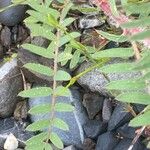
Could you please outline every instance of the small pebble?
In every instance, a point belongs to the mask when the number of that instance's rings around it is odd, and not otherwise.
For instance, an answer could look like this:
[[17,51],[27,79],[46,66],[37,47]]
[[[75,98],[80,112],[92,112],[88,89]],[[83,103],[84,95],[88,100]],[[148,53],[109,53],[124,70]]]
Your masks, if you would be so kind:
[[18,141],[15,136],[11,133],[12,134],[9,134],[4,144],[4,149],[9,150],[14,150],[18,148]]

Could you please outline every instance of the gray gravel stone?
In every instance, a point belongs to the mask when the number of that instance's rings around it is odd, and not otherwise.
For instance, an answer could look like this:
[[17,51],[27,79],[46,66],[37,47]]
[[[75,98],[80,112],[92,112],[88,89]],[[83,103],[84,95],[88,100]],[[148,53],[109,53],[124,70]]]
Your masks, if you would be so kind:
[[9,48],[12,42],[11,37],[11,30],[6,26],[2,29],[1,34],[1,44],[6,47]]
[[22,147],[23,147],[26,145],[23,143],[34,135],[32,132],[25,131],[25,128],[27,123],[23,122],[18,122],[16,121],[12,118],[7,118],[5,119],[1,119],[0,122],[0,148],[2,148],[7,137],[11,132],[16,138],[17,138],[19,142],[19,146]]
[[105,22],[100,21],[98,18],[98,15],[97,18],[94,14],[93,16],[86,16],[82,18],[79,19],[79,28],[82,29],[87,29],[92,28],[103,25]]
[[121,103],[118,103],[118,104],[115,108],[112,115],[110,121],[109,119],[108,127],[108,131],[115,129],[121,126],[130,121],[130,118],[131,120],[133,116],[128,112],[127,112],[125,108],[125,104]]
[[86,109],[88,113],[89,119],[94,119],[94,118],[98,113],[99,112],[102,110],[103,106],[104,97],[103,97],[98,94],[94,93],[86,93],[85,95],[84,93],[83,100],[83,104]]
[[[75,111],[71,113],[69,112],[64,112],[59,113],[59,112],[56,113],[56,117],[63,119],[69,126],[69,131],[63,131],[59,129],[55,128],[53,128],[53,132],[54,130],[61,138],[65,145],[69,146],[70,145],[74,145],[81,148],[84,140],[85,136],[83,129],[83,125],[85,124],[88,119],[88,117],[84,108],[82,105],[81,101],[82,99],[80,94],[77,89],[71,89],[71,91],[72,95],[68,97],[57,97],[57,102],[63,102],[69,104],[71,104],[75,106]],[[37,105],[41,104],[50,103],[51,101],[51,97],[41,97],[37,98],[34,98],[29,100],[29,106],[30,108]],[[33,116],[32,114],[31,118],[32,122],[36,122],[35,121],[48,118],[49,120],[49,115],[47,114],[45,115],[39,115]]]
[[86,122],[86,124],[84,124],[83,128],[85,133],[88,138],[96,139],[99,135],[105,132],[106,132],[107,128],[107,125],[101,121],[97,120],[88,120],[90,121]]
[[96,150],[114,150],[115,146],[118,144],[119,140],[120,139],[117,139],[115,134],[112,132],[107,132],[99,136],[96,147]]
[[112,105],[111,100],[107,99],[105,99],[103,105],[102,114],[103,122],[107,123],[110,119],[111,118],[112,110]]
[[[103,95],[108,96],[112,96],[105,87],[108,83],[108,82],[105,77],[101,74],[100,69],[95,69],[90,72],[86,74],[80,78],[79,77],[78,82],[82,87],[90,89],[93,92],[98,92]],[[140,76],[140,73],[112,73],[107,75],[110,80],[111,81],[127,79],[135,78]],[[93,64],[86,62],[85,62],[81,64],[76,73],[77,74],[81,73],[82,72],[91,66]],[[111,61],[108,63],[110,64],[122,62],[119,58],[119,60],[117,59],[115,59]]]
[[126,124],[121,127],[117,129],[117,132],[122,136],[126,138],[130,138],[132,139],[136,136],[136,132],[135,134],[137,128],[130,127],[127,122]]
[[18,60],[14,59],[9,62],[4,63],[0,68],[0,101],[0,117],[6,117],[10,116],[13,112],[16,104],[19,98],[18,96],[17,98],[18,93],[23,90],[23,87],[22,76],[21,76],[19,68],[17,66],[17,61]]
[[[116,146],[114,150],[127,150],[131,144],[132,142],[132,140],[130,139],[125,139],[121,140],[117,146]],[[132,150],[144,150],[145,148],[146,147],[142,144],[141,143],[140,141],[137,141],[134,145]]]

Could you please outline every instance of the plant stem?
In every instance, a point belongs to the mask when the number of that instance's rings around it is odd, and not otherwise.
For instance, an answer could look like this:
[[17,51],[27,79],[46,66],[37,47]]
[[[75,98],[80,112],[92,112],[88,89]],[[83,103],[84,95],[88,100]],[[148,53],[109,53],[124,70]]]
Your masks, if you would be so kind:
[[[53,70],[54,68],[53,79],[53,92],[52,96],[51,109],[50,122],[50,126],[48,132],[48,136],[46,142],[47,143],[48,143],[50,136],[50,135],[52,131],[52,126],[51,122],[53,122],[55,115],[55,107],[57,95],[56,94],[57,82],[55,78],[57,73],[58,67],[58,57],[59,51],[60,39],[62,35],[62,32],[60,28],[57,28],[56,35],[56,41],[55,45],[56,45],[54,52],[54,66]],[[60,15],[59,24],[61,24],[64,18],[63,19],[63,15]],[[65,4],[64,7],[64,9],[67,4],[68,4],[69,0],[67,0],[63,3]]]
[[140,52],[137,45],[135,41],[131,42],[133,50],[134,50],[135,56],[138,61],[141,57],[140,54]]
[[[54,58],[54,67],[53,82],[53,92],[52,96],[51,109],[50,121],[53,122],[55,114],[55,110],[56,98],[56,91],[55,93],[57,86],[57,82],[55,78],[57,72],[58,66],[57,62],[58,64],[58,59],[59,45],[59,41],[61,36],[61,32],[60,29],[57,29],[56,38],[56,44],[55,42],[56,46],[54,53],[55,53]],[[46,141],[48,143],[50,136],[52,128],[51,122],[50,125],[48,132],[48,137]]]

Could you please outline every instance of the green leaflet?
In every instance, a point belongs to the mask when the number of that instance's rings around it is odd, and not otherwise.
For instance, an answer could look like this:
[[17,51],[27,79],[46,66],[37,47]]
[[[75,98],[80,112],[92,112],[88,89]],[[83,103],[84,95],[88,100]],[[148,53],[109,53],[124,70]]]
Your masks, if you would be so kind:
[[60,38],[60,47],[69,42],[73,39],[74,39],[80,36],[80,33],[76,32],[72,32],[68,34],[63,36],[63,37]]
[[50,68],[46,66],[39,64],[32,63],[28,63],[23,66],[24,67],[34,72],[36,72],[50,77],[53,76],[53,70]]
[[39,143],[34,144],[36,145],[32,145],[28,146],[28,144],[25,148],[25,150],[35,150],[36,147],[36,150],[44,150],[42,149],[47,150],[53,150],[50,144],[48,143],[43,142],[39,142]]
[[27,139],[26,144],[29,146],[36,145],[37,144],[38,146],[38,143],[42,143],[43,141],[47,139],[48,135],[48,133],[44,132],[43,132],[39,134],[34,136],[28,140]]
[[125,62],[127,63],[120,63],[107,65],[100,68],[100,71],[106,73],[118,73],[129,72],[133,72],[134,71],[133,68],[135,65],[135,63],[129,63]]
[[39,88],[34,88],[27,90],[25,90],[19,93],[18,96],[25,97],[37,97],[48,96],[52,94],[52,89],[49,87],[37,87]]
[[49,51],[49,50],[42,47],[37,46],[32,44],[23,44],[22,47],[27,50],[38,55],[42,56],[46,58],[50,58],[50,59],[54,57],[54,55],[53,51]]
[[131,37],[131,40],[136,41],[137,41],[149,38],[150,36],[150,30],[145,30],[147,31],[144,31],[140,33],[136,34]]
[[34,1],[27,0],[27,4],[29,5],[34,9],[39,12],[43,15],[48,16],[46,15],[51,14],[55,17],[58,18],[60,14],[57,10],[44,6],[46,5],[41,5],[36,2],[33,0]]
[[128,40],[128,38],[126,36],[120,35],[109,34],[109,33],[98,30],[96,30],[98,34],[99,34],[107,39],[111,41],[120,42],[124,42]]
[[28,126],[26,129],[26,130],[31,131],[41,131],[49,127],[50,123],[50,120],[40,120],[38,121],[33,123],[29,125]]
[[121,25],[121,27],[125,28],[129,28],[140,27],[147,27],[150,23],[150,17],[146,17],[141,19],[131,21],[131,22],[126,23]]
[[145,70],[150,68],[150,53],[146,53],[148,54],[144,55],[142,59],[137,63],[133,69],[137,70],[141,70],[140,71],[145,69]]
[[94,53],[95,54],[92,54],[93,59],[99,59],[105,57],[118,58],[116,57],[126,58],[130,57],[134,55],[133,49],[131,48],[111,48],[113,49],[108,49]]
[[24,20],[24,22],[27,24],[25,25],[30,24],[36,24],[37,22],[36,18],[35,18],[31,16],[29,16],[29,17]]
[[49,7],[53,0],[45,0],[46,5],[49,9]]
[[58,86],[56,89],[55,94],[58,96],[67,96],[71,95],[70,90],[67,88],[62,86]]
[[119,14],[117,10],[116,1],[117,0],[110,0],[108,1],[112,12],[114,16],[119,16]]
[[[62,55],[67,54],[70,54],[71,59],[72,57],[72,53],[71,55],[72,51],[72,47],[68,44],[67,43],[64,50],[64,54],[62,52]],[[63,66],[67,64],[68,60],[69,59],[65,59],[67,60],[61,61],[61,66]],[[61,56],[60,54],[59,57]],[[59,59],[61,59],[60,57]]]
[[53,27],[57,27],[55,28],[59,27],[59,24],[55,17],[49,13],[48,16],[48,24]]
[[41,36],[51,41],[56,39],[56,37],[51,31],[51,29],[46,26],[43,26],[39,24],[31,23],[27,22],[26,24],[31,31],[32,36]]
[[64,7],[61,13],[61,18],[64,19],[67,15],[69,11],[73,5],[74,4],[70,1],[69,0],[66,6],[67,7]]
[[68,26],[75,21],[75,19],[70,17],[68,18],[67,18],[62,22],[62,26],[66,27],[67,26]]
[[144,81],[141,81],[137,79],[138,80],[132,79],[134,80],[128,79],[130,80],[122,80],[112,81],[108,84],[107,84],[106,88],[110,90],[134,90],[145,89],[146,85]]
[[63,52],[59,54],[58,57],[58,62],[62,62],[70,60],[72,58],[72,54],[67,52]]
[[38,20],[36,21],[38,22],[42,22],[46,24],[50,24],[49,23],[47,16],[43,15],[41,18],[41,13],[33,10],[28,10],[27,12],[28,14]]
[[150,95],[145,93],[137,92],[129,92],[131,93],[127,92],[129,93],[123,93],[117,96],[116,99],[123,102],[131,103],[135,103],[149,105],[150,103]]
[[129,3],[129,4],[124,6],[125,11],[129,14],[127,15],[134,14],[149,14],[150,12],[150,8],[149,10],[150,6],[150,3],[140,3],[140,5],[135,3]]
[[63,103],[56,103],[55,108],[56,111],[59,112],[70,112],[74,111],[74,107],[72,105]]
[[150,80],[150,72],[147,72],[144,76],[139,79],[141,80]]
[[62,149],[64,148],[63,143],[62,141],[56,133],[52,132],[50,135],[50,140],[57,148]]
[[47,104],[40,105],[32,107],[28,112],[28,113],[33,114],[40,114],[49,113],[51,110],[51,106],[48,102]]
[[68,127],[67,123],[65,123],[62,119],[58,118],[54,118],[53,122],[52,120],[52,125],[55,127],[65,131],[69,131],[69,125]]
[[145,126],[149,125],[150,123],[150,110],[148,111],[143,114],[138,116],[131,120],[129,125],[134,127]]
[[55,80],[60,81],[67,81],[71,79],[71,78],[70,74],[65,71],[61,70],[58,70],[55,77]]
[[72,69],[76,67],[80,59],[81,52],[78,50],[77,49],[74,53],[70,63],[70,69]]

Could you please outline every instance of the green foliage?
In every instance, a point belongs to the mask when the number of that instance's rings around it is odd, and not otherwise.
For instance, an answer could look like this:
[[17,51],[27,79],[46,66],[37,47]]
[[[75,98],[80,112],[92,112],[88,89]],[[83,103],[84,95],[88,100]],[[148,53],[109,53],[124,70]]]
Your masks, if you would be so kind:
[[[76,82],[78,78],[94,68],[101,67],[99,70],[107,75],[107,74],[112,73],[137,72],[137,71],[141,72],[141,77],[132,79],[112,81],[105,87],[112,92],[117,90],[119,94],[116,97],[117,100],[128,103],[134,103],[150,105],[150,95],[147,91],[150,79],[150,60],[149,62],[150,54],[149,48],[141,53],[141,59],[135,62],[127,62],[128,59],[135,56],[135,49],[132,47],[107,49],[100,52],[92,47],[88,47],[74,40],[81,35],[77,32],[69,32],[67,28],[75,19],[67,16],[70,9],[74,10],[78,10],[82,12],[90,12],[97,11],[97,8],[82,8],[78,6],[74,7],[70,0],[57,0],[63,8],[58,11],[57,9],[53,8],[51,4],[53,0],[45,0],[45,3],[40,3],[36,0],[24,0],[23,3],[29,5],[32,9],[27,12],[30,16],[25,21],[26,24],[31,31],[32,36],[41,36],[49,40],[51,44],[46,48],[41,47],[31,44],[26,44],[22,45],[24,49],[43,57],[50,59],[54,59],[55,66],[59,63],[63,66],[69,63],[70,69],[75,69],[78,63],[88,59],[94,63],[99,62],[95,65],[73,78],[64,70],[57,70],[57,67],[52,68],[38,64],[33,63],[25,64],[24,67],[34,72],[42,74],[53,78],[54,82],[59,81],[70,81],[67,87],[57,86],[52,89],[49,87],[40,87],[20,92],[18,96],[26,97],[53,96],[51,97],[64,96],[68,96],[70,93],[68,87]],[[42,120],[35,122],[27,127],[27,130],[34,131],[42,131],[46,128],[49,128],[49,131],[41,133],[33,137],[26,142],[27,146],[26,149],[29,150],[37,149],[42,150],[52,149],[49,141],[54,144],[57,148],[62,149],[63,147],[63,143],[57,134],[51,131],[54,126],[65,131],[69,129],[68,125],[62,120],[54,117],[55,112],[70,112],[74,110],[73,106],[63,103],[57,103],[53,101],[54,104],[46,104],[33,107],[29,112],[31,114],[41,114],[50,113],[50,120]],[[120,42],[130,42],[130,43],[142,41],[150,37],[150,32],[149,28],[150,24],[149,18],[150,8],[150,3],[146,3],[146,1],[141,2],[132,0],[125,0],[122,2],[123,8],[127,15],[135,15],[139,16],[134,20],[121,25],[122,28],[129,29],[143,27],[146,29],[142,32],[129,37],[122,35],[116,35],[97,30],[97,33],[111,41]],[[150,124],[150,110],[146,108],[143,112],[133,119],[130,123],[131,126],[144,126]],[[109,0],[109,3],[114,16],[119,16],[115,0]],[[123,63],[109,64],[105,66],[102,64],[114,58],[119,58],[125,61]],[[17,4],[23,1],[15,0],[16,5]],[[64,51],[59,51],[59,47],[63,47]]]
[[[150,65],[150,52],[148,47],[145,51],[144,47],[141,54],[140,52],[140,59],[135,61],[136,62],[130,62],[126,61],[123,63],[119,63],[107,65],[100,68],[100,71],[106,73],[106,74],[113,73],[133,72],[137,72],[137,71],[141,73],[141,77],[137,78],[123,80],[113,81],[112,81],[105,87],[112,92],[117,90],[119,94],[116,97],[116,99],[122,102],[131,103],[136,103],[141,104],[150,105],[150,93],[149,88],[150,84],[150,71],[149,73]],[[131,36],[117,35],[110,34],[102,31],[97,31],[100,35],[110,40],[117,42],[123,42],[127,41],[131,43],[132,47],[126,48],[122,48],[114,49],[106,50],[95,53],[92,56],[93,58],[98,59],[104,57],[108,57],[113,58],[118,57],[124,59],[122,60],[127,59],[136,55],[137,55],[137,53],[133,44],[136,44],[136,42],[140,42],[150,38],[150,31],[149,29],[150,23],[149,19],[150,7],[149,8],[150,3],[145,1],[127,1],[125,0],[124,3],[123,7],[127,15],[138,15],[139,17],[129,22],[120,25],[124,29],[130,29],[137,30],[134,28],[144,27],[143,31],[137,34]],[[150,125],[150,110],[146,108],[144,111],[131,120],[130,125],[133,126],[145,126]],[[110,1],[111,5],[111,9],[114,15],[118,15],[117,12],[116,6],[114,1]],[[116,95],[115,92],[114,95]]]
[[[60,5],[63,5],[63,9],[59,11],[51,6],[52,0],[46,0],[45,3],[40,3],[36,0],[30,1],[32,0],[24,0],[22,4],[27,4],[34,9],[26,11],[30,16],[24,21],[31,32],[31,36],[40,36],[49,40],[50,42],[47,48],[40,47],[36,45],[32,44],[23,44],[22,47],[27,50],[42,57],[48,58],[50,61],[54,61],[54,67],[49,66],[45,66],[41,64],[33,63],[28,63],[23,66],[24,67],[34,73],[34,72],[40,74],[53,78],[54,82],[55,82],[53,88],[49,87],[39,87],[26,90],[19,93],[19,96],[24,97],[30,97],[28,98],[36,97],[51,96],[53,100],[51,105],[49,103],[36,106],[30,109],[28,113],[35,115],[49,113],[50,115],[50,120],[44,119],[40,120],[33,123],[28,126],[26,130],[33,131],[41,131],[41,133],[33,137],[26,142],[26,149],[30,150],[34,149],[43,150],[51,150],[52,148],[49,141],[59,149],[63,149],[63,143],[57,134],[52,131],[53,127],[66,131],[70,130],[66,122],[59,118],[56,118],[54,114],[57,112],[70,112],[74,111],[74,106],[64,103],[56,103],[57,96],[66,96],[70,95],[70,90],[66,87],[61,86],[57,86],[57,81],[68,81],[72,78],[66,71],[57,69],[58,62],[65,66],[71,59],[70,68],[74,68],[80,60],[80,56],[84,52],[79,50],[81,46],[84,51],[85,54],[86,48],[82,44],[78,44],[77,52],[71,43],[78,43],[75,39],[81,35],[77,32],[68,32],[67,26],[71,24],[75,19],[67,16],[68,12],[73,5],[70,0],[60,1]],[[64,51],[59,50],[60,47],[65,47]],[[48,132],[43,132],[46,128]]]

